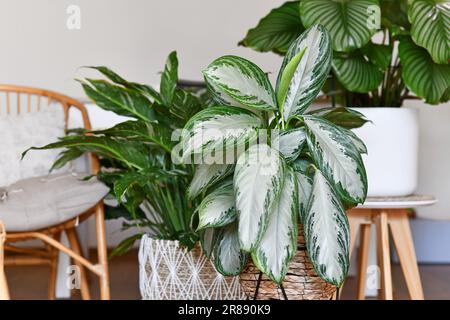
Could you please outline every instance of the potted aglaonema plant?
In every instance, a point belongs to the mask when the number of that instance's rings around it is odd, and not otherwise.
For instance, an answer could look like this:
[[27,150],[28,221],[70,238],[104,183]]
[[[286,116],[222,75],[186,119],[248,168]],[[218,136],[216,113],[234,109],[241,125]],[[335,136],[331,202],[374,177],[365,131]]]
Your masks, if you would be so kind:
[[101,108],[129,118],[111,128],[91,131],[71,130],[67,136],[61,137],[59,141],[38,149],[64,149],[54,168],[62,167],[68,162],[90,152],[97,154],[100,158],[102,167],[97,176],[110,187],[111,191],[105,205],[107,219],[122,219],[123,229],[134,232],[120,243],[111,253],[111,258],[125,253],[139,240],[140,291],[143,299],[159,300],[200,299],[240,299],[242,294],[238,279],[222,277],[204,256],[198,243],[199,236],[193,218],[195,209],[201,199],[189,200],[186,191],[193,175],[193,166],[173,163],[171,157],[172,149],[177,145],[172,135],[183,127],[190,117],[205,107],[204,95],[189,88],[183,89],[178,86],[178,61],[175,51],[169,55],[162,75],[159,92],[145,84],[130,82],[106,67],[93,67],[108,79],[80,79],[85,93]]
[[204,72],[206,83],[216,102],[216,106],[209,107],[193,116],[187,123],[182,134],[180,157],[186,162],[199,161],[189,191],[190,198],[196,199],[199,194],[205,196],[198,209],[202,245],[219,272],[225,275],[240,275],[242,284],[249,298],[266,299],[329,299],[346,278],[349,264],[349,227],[345,209],[365,201],[367,189],[367,180],[361,156],[366,150],[363,142],[347,128],[333,123],[345,119],[351,122],[365,122],[364,118],[360,113],[342,108],[337,111],[329,108],[309,112],[309,107],[319,93],[328,75],[332,58],[331,41],[328,32],[321,25],[313,25],[291,44],[280,69],[275,91],[265,72],[252,62],[238,56],[224,56],[212,62]]
[[345,1],[323,0],[300,0],[286,3],[270,12],[256,27],[250,30],[240,44],[261,52],[272,51],[282,55],[286,54],[288,46],[305,28],[320,22],[331,34],[333,51],[332,72],[323,91],[339,105],[346,107],[356,107],[373,122],[355,131],[366,143],[370,152],[364,157],[369,179],[369,196],[401,196],[413,193],[417,186],[418,168],[418,137],[419,133],[417,111],[411,99],[421,98],[428,104],[438,104],[450,100],[450,49],[449,40],[450,9],[448,1],[410,0],[359,0]]

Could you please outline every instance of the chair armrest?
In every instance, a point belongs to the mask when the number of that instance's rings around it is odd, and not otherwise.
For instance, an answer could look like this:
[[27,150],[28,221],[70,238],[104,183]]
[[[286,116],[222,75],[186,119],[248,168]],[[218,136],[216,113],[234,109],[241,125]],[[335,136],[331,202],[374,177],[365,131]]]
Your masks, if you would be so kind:
[[3,223],[0,220],[0,300],[9,300],[9,292],[8,288],[4,271],[4,245],[6,238],[6,231]]

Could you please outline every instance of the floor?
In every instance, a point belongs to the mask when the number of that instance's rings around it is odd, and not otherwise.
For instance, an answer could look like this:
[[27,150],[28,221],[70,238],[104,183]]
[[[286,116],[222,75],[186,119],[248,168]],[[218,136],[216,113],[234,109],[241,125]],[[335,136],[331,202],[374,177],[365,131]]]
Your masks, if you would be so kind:
[[[12,267],[6,269],[6,272],[11,292],[11,299],[47,299],[47,285],[48,269],[45,267]],[[137,251],[132,251],[124,256],[115,258],[110,262],[111,284],[111,291],[112,299],[140,299],[138,284],[138,270]],[[420,270],[426,299],[450,299],[450,265],[421,265]],[[393,270],[394,286],[395,290],[394,295],[396,299],[408,299],[408,294],[399,265],[394,265]],[[356,278],[349,278],[346,283],[341,299],[353,299],[356,288]],[[93,298],[98,298],[96,277],[91,277],[91,290]],[[73,299],[79,299],[79,293],[75,292]]]

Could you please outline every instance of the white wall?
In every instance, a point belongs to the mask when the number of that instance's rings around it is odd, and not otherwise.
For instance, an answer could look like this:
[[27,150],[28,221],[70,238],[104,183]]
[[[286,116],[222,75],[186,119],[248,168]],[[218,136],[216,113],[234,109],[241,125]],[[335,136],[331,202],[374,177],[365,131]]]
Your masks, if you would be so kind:
[[[86,65],[108,65],[130,80],[155,84],[159,82],[158,72],[162,69],[167,54],[174,49],[178,50],[180,62],[180,76],[186,79],[201,79],[201,70],[216,57],[226,54],[237,54],[251,59],[273,75],[278,71],[280,58],[272,54],[260,54],[235,45],[245,34],[247,29],[254,26],[260,18],[272,8],[284,2],[283,0],[173,0],[169,1],[157,0],[0,0],[0,83],[8,83],[35,86],[56,90],[77,97],[84,97],[80,88],[73,78],[87,74],[78,67]],[[422,218],[435,217],[450,219],[450,170],[449,166],[450,152],[450,104],[440,107],[423,107],[421,113],[420,192],[434,194],[440,199],[439,205],[418,211]],[[433,222],[426,220],[415,220],[413,226],[419,258],[427,261],[450,260],[450,250],[442,250],[440,244],[446,243],[445,234],[450,234],[450,223]],[[81,10],[81,30],[69,30],[66,26],[68,15],[65,11],[69,5],[78,5]],[[91,107],[94,125],[102,126],[114,118],[97,112]],[[112,230],[117,226],[111,226],[111,244],[123,236]]]
[[[157,0],[0,0],[0,38],[2,43],[0,53],[0,83],[9,83],[42,87],[60,91],[76,97],[83,95],[78,84],[72,79],[85,73],[79,70],[79,66],[94,65],[107,65],[132,80],[153,84],[159,83],[158,72],[162,70],[166,56],[173,50],[178,50],[180,62],[180,76],[189,79],[201,79],[201,70],[217,57],[226,54],[238,54],[252,59],[266,71],[276,73],[281,59],[274,54],[260,54],[236,45],[253,25],[272,8],[284,2],[283,0],[173,0],[169,1]],[[65,12],[70,5],[78,5],[81,10],[81,30],[70,30],[65,26],[69,15]]]

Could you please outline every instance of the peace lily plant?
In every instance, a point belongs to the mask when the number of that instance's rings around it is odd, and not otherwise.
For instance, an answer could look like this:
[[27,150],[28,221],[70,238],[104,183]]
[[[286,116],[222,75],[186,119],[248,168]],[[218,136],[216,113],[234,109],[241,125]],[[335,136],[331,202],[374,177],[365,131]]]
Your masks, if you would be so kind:
[[204,72],[205,80],[216,104],[199,112],[186,123],[181,138],[181,159],[185,162],[199,161],[188,194],[193,199],[204,198],[198,207],[198,228],[204,250],[212,259],[218,271],[225,275],[236,275],[241,273],[250,255],[257,267],[279,285],[285,277],[289,263],[296,254],[299,225],[303,227],[308,252],[317,274],[327,282],[340,286],[346,277],[349,264],[349,227],[345,209],[365,201],[367,190],[367,180],[361,154],[367,152],[364,143],[348,129],[362,125],[366,120],[357,112],[343,108],[308,111],[327,78],[332,62],[332,43],[329,34],[322,25],[313,25],[292,42],[287,51],[274,89],[265,73],[254,63],[238,56],[223,56],[212,62]]
[[450,2],[446,0],[301,0],[286,3],[272,11],[260,21],[256,27],[250,30],[240,44],[262,52],[272,51],[282,55],[286,54],[290,45],[306,27],[320,23],[331,33],[333,53],[332,64],[332,77],[327,82],[323,90],[329,95],[336,98],[336,102],[344,106],[361,107],[400,107],[405,99],[410,98],[410,92],[423,99],[430,105],[450,101]]

